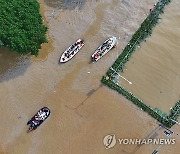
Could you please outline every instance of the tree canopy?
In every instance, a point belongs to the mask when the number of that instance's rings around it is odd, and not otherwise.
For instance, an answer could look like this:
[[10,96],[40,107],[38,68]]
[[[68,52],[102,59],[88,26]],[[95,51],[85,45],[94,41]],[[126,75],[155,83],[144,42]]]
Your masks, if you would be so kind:
[[14,50],[18,52],[18,53],[25,54],[30,53],[33,55],[38,55],[38,52],[41,47],[41,44],[47,42],[46,35],[45,35],[47,31],[47,27],[43,25],[42,21],[42,17],[40,13],[40,6],[37,0],[0,0],[0,7],[1,5],[0,14],[0,48],[3,44],[3,46],[7,46],[10,50]]

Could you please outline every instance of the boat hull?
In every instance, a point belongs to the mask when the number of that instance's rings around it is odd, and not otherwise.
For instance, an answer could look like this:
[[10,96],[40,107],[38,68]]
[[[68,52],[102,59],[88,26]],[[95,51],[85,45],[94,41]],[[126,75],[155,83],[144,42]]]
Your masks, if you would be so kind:
[[106,54],[114,47],[115,47],[117,42],[117,38],[113,36],[111,37],[110,37],[106,40],[104,42],[101,46],[98,47],[92,55],[91,58],[93,62],[96,61],[98,61],[100,59]]
[[82,39],[78,39],[77,41],[64,51],[59,60],[60,63],[65,63],[72,59],[80,50],[85,44],[85,43]]
[[44,107],[38,111],[27,123],[27,125],[31,125],[30,126],[27,132],[30,132],[36,129],[38,128],[36,127],[38,127],[50,116],[50,112],[51,113],[49,108],[48,107]]

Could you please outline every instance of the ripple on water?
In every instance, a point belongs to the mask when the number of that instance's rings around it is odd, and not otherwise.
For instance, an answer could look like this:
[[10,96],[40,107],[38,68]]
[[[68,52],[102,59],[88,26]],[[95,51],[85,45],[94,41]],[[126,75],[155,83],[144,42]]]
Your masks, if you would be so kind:
[[77,6],[80,10],[86,2],[86,0],[45,0],[45,2],[48,6],[56,8],[71,10],[76,8]]

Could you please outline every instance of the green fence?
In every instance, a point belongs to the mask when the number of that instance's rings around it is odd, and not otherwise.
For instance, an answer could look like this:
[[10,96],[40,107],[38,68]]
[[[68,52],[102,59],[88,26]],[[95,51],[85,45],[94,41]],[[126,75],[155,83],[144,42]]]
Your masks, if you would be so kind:
[[[131,39],[120,55],[112,66],[112,68],[116,70],[117,72],[119,71],[123,72],[124,67],[126,62],[128,61],[132,54],[135,50],[137,46],[149,36],[152,34],[153,27],[157,24],[159,20],[159,15],[164,12],[163,11],[165,5],[169,4],[170,0],[160,0],[155,6],[153,10],[143,22],[141,25],[132,37]],[[114,73],[113,72],[113,71],[109,69],[107,73],[108,74]]]
[[176,123],[174,122],[169,120],[169,117],[167,116],[163,113],[159,114],[159,112],[158,111],[153,109],[140,99],[138,98],[133,94],[120,85],[115,84],[108,76],[108,78],[104,76],[103,77],[101,81],[105,84],[111,88],[115,90],[124,96],[129,100],[139,107],[150,115],[154,118],[158,120],[161,123],[167,127],[170,127]]
[[117,84],[112,81],[115,72],[123,72],[123,71],[125,64],[129,59],[134,51],[135,51],[136,47],[150,35],[151,35],[153,28],[158,22],[159,18],[159,15],[163,12],[165,5],[169,4],[171,0],[159,0],[157,4],[155,5],[153,10],[143,22],[141,25],[132,37],[131,39],[120,55],[117,59],[112,66],[113,69],[109,69],[106,78],[104,75],[101,81],[108,86],[113,89],[117,91],[131,101],[150,115],[156,119],[161,123],[167,127],[171,127],[177,122],[174,122],[178,119],[180,108],[180,101],[176,103],[175,107],[173,107],[171,111],[169,116],[158,109],[153,109],[144,102],[138,98],[133,94],[120,85]]

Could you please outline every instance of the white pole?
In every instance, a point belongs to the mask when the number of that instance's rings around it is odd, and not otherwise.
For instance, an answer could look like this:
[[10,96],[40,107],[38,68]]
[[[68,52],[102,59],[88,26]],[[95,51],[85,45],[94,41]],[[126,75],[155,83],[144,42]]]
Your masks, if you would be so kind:
[[118,73],[119,72],[116,72],[111,66],[110,70],[111,69],[115,72],[118,74],[119,75],[118,76],[122,78],[130,84],[132,84],[132,82],[131,82],[124,77],[119,74]]
[[170,119],[178,125],[180,125],[180,123],[179,123],[176,121],[172,119]]
[[[178,125],[180,125],[180,123],[179,123],[173,119],[170,119]],[[174,111],[172,107],[169,109]],[[177,112],[177,111],[176,110],[176,112]]]

